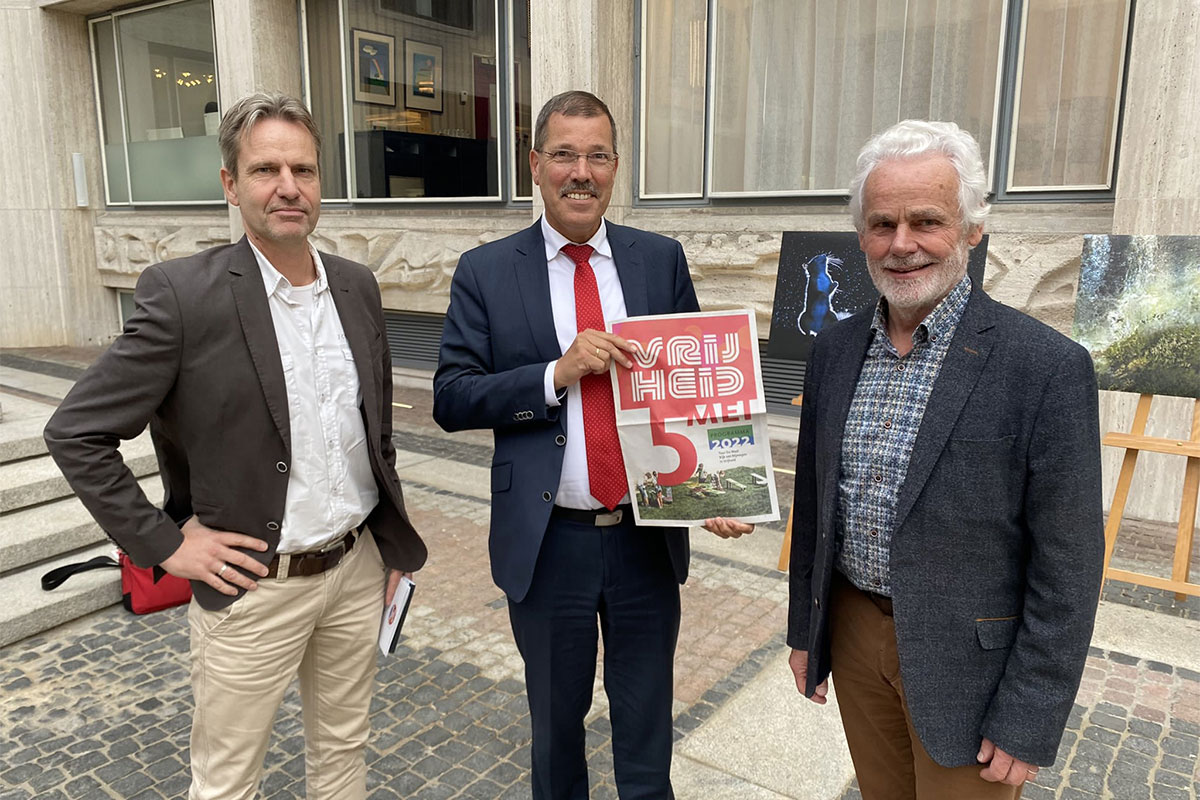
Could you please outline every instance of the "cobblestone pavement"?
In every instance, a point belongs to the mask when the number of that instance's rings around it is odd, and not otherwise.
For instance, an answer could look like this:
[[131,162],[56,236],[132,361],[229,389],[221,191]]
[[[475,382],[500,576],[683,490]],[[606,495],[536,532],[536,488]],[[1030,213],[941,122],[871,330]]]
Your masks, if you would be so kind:
[[[486,550],[487,502],[470,495],[407,481],[406,495],[415,524],[430,544],[430,564],[418,575],[419,589],[397,654],[381,660],[372,716],[368,779],[371,798],[526,798],[529,730],[521,663],[510,634],[504,597],[490,581]],[[183,608],[135,618],[117,606],[0,650],[0,798],[176,798],[186,792],[191,696],[188,678],[186,619]],[[1119,653],[1093,649],[1056,765],[1041,772],[1024,796],[1032,800],[1096,798],[1182,800],[1200,794],[1196,747],[1200,730],[1200,674],[1168,664],[1145,661]],[[682,589],[683,620],[676,666],[676,739],[696,729],[784,649],[786,577],[777,571],[704,553],[694,554],[691,580]],[[490,434],[444,435],[428,422],[428,392],[405,390],[398,399],[415,407],[397,423],[397,443],[407,453],[473,467],[486,466],[490,457]],[[268,798],[304,797],[303,738],[298,694],[293,686],[280,709],[267,757],[263,793]],[[594,798],[614,798],[606,703],[600,689],[587,725]],[[1104,598],[1181,617],[1200,618],[1200,605],[1152,590],[1113,583]],[[776,464],[787,467],[793,452],[785,445],[776,447]],[[1125,545],[1117,555],[1136,564],[1142,550]],[[780,498],[790,495],[790,480],[781,475]],[[1156,534],[1149,528],[1141,537],[1150,542]],[[858,797],[852,785],[843,796]]]

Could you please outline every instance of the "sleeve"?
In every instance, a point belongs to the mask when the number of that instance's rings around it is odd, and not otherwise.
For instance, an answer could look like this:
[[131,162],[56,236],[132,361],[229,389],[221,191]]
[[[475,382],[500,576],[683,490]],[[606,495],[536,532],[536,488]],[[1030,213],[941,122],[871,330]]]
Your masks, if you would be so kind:
[[538,362],[502,369],[495,364],[490,314],[517,313],[515,309],[491,309],[477,279],[470,252],[461,257],[452,282],[451,297],[442,336],[438,366],[434,379],[434,419],[446,431],[497,428],[556,420],[561,407],[547,407],[544,379],[548,362]]
[[692,313],[701,311],[695,292],[686,258],[681,244],[675,240],[676,270],[674,309],[675,313]]
[[1050,765],[1055,761],[1058,744],[1076,695],[1087,654],[1102,580],[1104,547],[1097,387],[1091,360],[1085,349],[1075,345],[1052,371],[1031,432],[1023,513],[1030,548],[1022,620],[1000,684],[983,721],[981,733],[1005,751],[1031,764]]
[[380,366],[382,377],[382,391],[380,415],[380,440],[381,452],[389,472],[389,477],[399,485],[399,479],[395,471],[396,451],[393,439],[393,401],[394,391],[390,347],[386,331],[386,322],[383,315],[381,296],[378,283],[372,275],[368,284],[372,300],[371,312],[376,318],[378,329],[381,333]]
[[[142,568],[159,564],[177,550],[183,539],[175,520],[149,502],[118,451],[120,440],[130,440],[141,434],[175,383],[179,368],[183,338],[178,300],[167,277],[157,265],[147,268],[139,278],[134,299],[136,308],[123,333],[74,386],[46,425],[44,436],[50,453],[80,500],[106,533]],[[190,509],[182,509],[184,517],[190,516]]]

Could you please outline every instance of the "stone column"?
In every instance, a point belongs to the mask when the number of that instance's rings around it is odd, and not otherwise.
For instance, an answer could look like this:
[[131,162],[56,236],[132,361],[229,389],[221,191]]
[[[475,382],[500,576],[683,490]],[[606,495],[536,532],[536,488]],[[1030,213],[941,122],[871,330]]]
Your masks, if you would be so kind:
[[[1195,173],[1195,154],[1200,151],[1200,105],[1195,101],[1200,89],[1200,6],[1192,0],[1159,0],[1137,4],[1133,29],[1113,224],[1113,234],[1148,235],[1194,235],[1200,232],[1200,186]],[[1177,522],[1185,459],[1143,452],[1139,457],[1126,515]],[[1182,398],[1155,397],[1146,435],[1182,439],[1189,438],[1192,401]],[[1101,431],[1128,431],[1132,419],[1137,395],[1102,391],[1101,406]],[[1104,447],[1105,503],[1110,502],[1123,451]]]
[[[559,92],[576,89],[592,92],[607,104],[617,124],[618,148],[622,155],[607,216],[613,223],[622,223],[633,202],[633,160],[634,36],[633,0],[538,0],[531,4],[531,88],[534,117],[545,102]],[[533,216],[541,214],[541,198],[535,189]]]
[[[0,150],[6,167],[0,171],[0,230],[4,231],[5,264],[0,272],[0,343],[7,346],[85,345],[106,343],[119,329],[115,298],[100,283],[94,269],[93,225],[96,211],[104,206],[87,24],[83,15],[42,8],[33,3],[0,4],[0,93],[5,111],[0,117]],[[85,207],[77,207],[72,153],[83,153],[88,202]]]

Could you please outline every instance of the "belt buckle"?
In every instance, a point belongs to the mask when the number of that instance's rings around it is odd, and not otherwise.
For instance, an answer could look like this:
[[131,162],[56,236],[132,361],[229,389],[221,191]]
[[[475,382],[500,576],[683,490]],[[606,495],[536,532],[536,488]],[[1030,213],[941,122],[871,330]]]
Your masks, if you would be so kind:
[[346,548],[346,543],[350,533],[348,533],[336,541],[317,551],[316,554],[323,557],[331,554],[340,548],[344,552]]
[[601,527],[605,527],[618,524],[622,521],[624,510],[619,508],[609,512],[595,515],[595,525]]

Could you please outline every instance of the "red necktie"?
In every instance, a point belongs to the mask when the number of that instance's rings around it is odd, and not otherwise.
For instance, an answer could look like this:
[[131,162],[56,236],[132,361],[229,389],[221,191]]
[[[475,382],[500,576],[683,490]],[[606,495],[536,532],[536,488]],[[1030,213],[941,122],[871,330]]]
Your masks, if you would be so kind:
[[[610,510],[618,504],[627,492],[626,474],[616,426],[614,400],[610,376],[606,373],[586,375],[580,380],[589,483],[592,496]],[[577,330],[582,331],[588,329],[605,330],[605,323],[595,276],[589,260],[594,248],[588,245],[567,244],[561,249],[575,264],[574,284]]]

